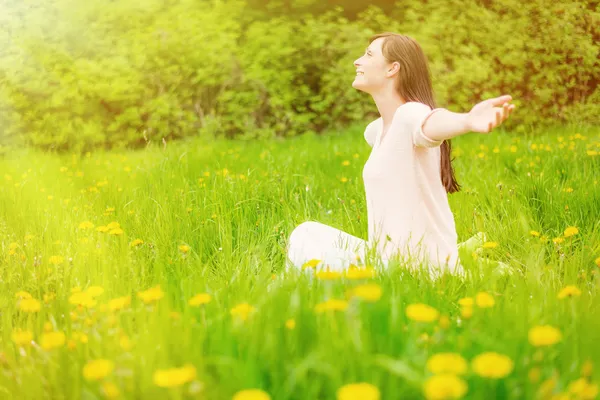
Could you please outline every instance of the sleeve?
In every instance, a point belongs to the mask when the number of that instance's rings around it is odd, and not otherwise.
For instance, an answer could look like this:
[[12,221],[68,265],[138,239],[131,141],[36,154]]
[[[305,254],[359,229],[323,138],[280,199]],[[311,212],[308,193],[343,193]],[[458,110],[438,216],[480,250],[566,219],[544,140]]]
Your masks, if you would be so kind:
[[437,108],[432,110],[428,105],[421,103],[415,102],[411,110],[411,117],[412,123],[410,128],[412,137],[413,145],[416,147],[421,147],[430,148],[439,146],[444,142],[433,140],[425,135],[423,131],[423,126],[427,119],[434,113],[443,109],[444,108]]
[[369,145],[369,146],[373,147],[375,139],[376,139],[377,131],[377,120],[375,120],[368,124],[365,130],[364,135],[365,139]]

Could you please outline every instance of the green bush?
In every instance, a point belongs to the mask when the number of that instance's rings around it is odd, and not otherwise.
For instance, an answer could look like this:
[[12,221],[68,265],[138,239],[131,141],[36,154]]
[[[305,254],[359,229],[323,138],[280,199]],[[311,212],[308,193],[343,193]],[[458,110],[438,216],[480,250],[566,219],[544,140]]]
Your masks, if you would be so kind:
[[[338,6],[326,12],[273,16],[242,1],[156,0],[82,3],[71,0],[37,1],[7,4],[2,8],[4,32],[0,34],[0,42],[6,44],[0,54],[0,132],[3,144],[25,144],[49,149],[86,151],[93,148],[132,147],[197,135],[251,138],[296,135],[340,128],[376,117],[371,97],[350,87],[354,76],[353,61],[363,53],[369,35],[383,30],[407,34],[418,40],[429,58],[439,106],[466,113],[479,100],[505,93],[512,94],[518,109],[506,126],[516,128],[563,123],[600,124],[600,45],[600,12],[592,2],[572,1],[550,5],[541,0],[523,3],[515,0],[468,2],[432,0],[426,3],[398,1],[390,14],[372,5],[350,21]],[[315,2],[303,2],[308,10]]]

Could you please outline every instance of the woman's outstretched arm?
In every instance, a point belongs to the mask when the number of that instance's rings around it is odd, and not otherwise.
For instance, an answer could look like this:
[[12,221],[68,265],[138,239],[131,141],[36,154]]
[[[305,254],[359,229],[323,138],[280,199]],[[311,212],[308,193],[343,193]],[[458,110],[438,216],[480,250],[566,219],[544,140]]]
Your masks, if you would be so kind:
[[456,113],[443,109],[439,110],[426,119],[422,127],[423,134],[434,141],[448,140],[469,132],[488,133],[507,119],[515,107],[514,104],[508,104],[513,98],[509,95],[504,95],[499,97],[485,100],[477,104],[467,113]]

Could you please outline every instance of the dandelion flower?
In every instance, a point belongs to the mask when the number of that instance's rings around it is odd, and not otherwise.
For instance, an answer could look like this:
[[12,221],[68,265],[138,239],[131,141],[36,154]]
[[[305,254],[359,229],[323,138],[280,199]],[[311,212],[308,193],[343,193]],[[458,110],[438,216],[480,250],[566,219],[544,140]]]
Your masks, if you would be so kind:
[[191,306],[198,307],[202,305],[207,304],[211,301],[211,297],[210,294],[204,293],[200,293],[191,298],[187,303]]
[[485,292],[480,292],[475,296],[475,301],[478,307],[483,308],[489,308],[494,306],[495,302],[493,296]]
[[177,387],[189,382],[190,382],[196,378],[196,369],[192,364],[187,364],[180,368],[174,368],[159,370],[156,371],[153,376],[153,380],[156,385],[164,388]]
[[123,234],[125,232],[120,228],[114,228],[116,229],[111,229],[108,233],[110,234],[108,235],[118,236]]
[[89,293],[85,292],[76,292],[69,297],[69,302],[71,304],[88,308],[92,308],[96,306],[97,302]]
[[426,364],[427,369],[434,374],[445,374],[445,373],[457,375],[461,375],[467,373],[467,362],[460,354],[454,353],[437,353],[429,358]]
[[230,314],[234,317],[237,317],[243,321],[245,321],[251,313],[255,311],[255,307],[247,303],[242,303],[237,305],[230,310]]
[[459,300],[458,303],[460,306],[467,307],[471,307],[474,305],[474,301],[473,298],[469,297],[467,297]]
[[348,308],[348,304],[346,300],[331,299],[324,302],[317,304],[314,308],[314,313],[323,313],[327,311],[344,311]]
[[316,259],[312,259],[303,264],[302,268],[303,270],[309,268],[314,268],[322,262],[321,260]]
[[576,297],[581,295],[581,291],[575,286],[571,285],[569,285],[565,287],[558,293],[558,299],[563,299],[567,297]]
[[58,265],[62,264],[64,261],[64,257],[58,256],[51,256],[48,261],[49,263],[49,264],[57,266]]
[[233,396],[232,400],[271,400],[270,395],[264,391],[259,389],[247,389],[238,392]]
[[537,326],[530,329],[528,335],[529,342],[534,346],[549,346],[558,343],[562,338],[562,334],[558,329],[553,327],[549,325],[543,325],[541,326]]
[[591,400],[596,398],[599,392],[598,385],[587,381],[585,378],[580,378],[568,384],[567,392],[571,394],[574,398],[581,399],[589,399]]
[[296,325],[296,323],[294,319],[289,319],[285,321],[285,326],[288,330],[292,330],[295,329]]
[[143,244],[144,242],[143,240],[139,239],[135,239],[130,243],[130,247],[136,247]]
[[87,381],[97,381],[102,379],[106,377],[111,374],[114,368],[114,364],[112,361],[104,359],[98,359],[87,362],[83,369],[83,375]]
[[12,339],[15,344],[19,346],[25,346],[30,345],[32,340],[33,340],[33,334],[31,331],[25,330],[17,329],[15,330],[14,330],[11,336]]
[[138,296],[145,304],[149,304],[159,300],[163,298],[164,297],[164,293],[162,290],[160,285],[151,288],[144,291],[138,292]]
[[472,361],[472,369],[477,375],[488,378],[497,379],[502,378],[508,375],[513,371],[514,363],[508,356],[493,352],[486,352],[475,357]]
[[41,307],[41,303],[37,299],[31,298],[28,298],[20,300],[19,305],[19,309],[24,312],[34,313],[40,311]]
[[348,291],[349,296],[357,297],[369,302],[373,302],[377,301],[381,298],[382,294],[382,289],[380,285],[376,284],[366,284],[364,285],[359,285]]
[[320,271],[316,273],[316,277],[321,280],[336,280],[341,278],[343,273],[335,271],[326,270],[324,271]]
[[496,242],[485,242],[482,246],[483,248],[488,249],[492,249],[497,247],[498,245],[498,243]]
[[102,385],[102,390],[104,394],[105,397],[109,399],[114,399],[120,396],[120,392],[118,388],[114,383],[110,382],[103,382]]
[[531,236],[538,237],[540,236],[540,232],[532,230],[529,233]]
[[97,297],[103,294],[104,293],[104,289],[102,287],[98,286],[90,286],[86,291],[89,295],[93,297]]
[[337,391],[337,400],[380,400],[381,397],[379,389],[375,386],[369,383],[363,382],[357,383],[347,384],[341,387]]
[[61,347],[65,344],[65,340],[66,338],[64,333],[60,331],[51,332],[42,334],[40,341],[41,347],[45,350],[50,350],[55,349]]
[[183,244],[178,247],[181,252],[185,254],[189,252],[191,248],[187,245]]
[[414,321],[423,322],[432,322],[436,320],[439,316],[439,312],[434,308],[430,306],[425,304],[418,303],[408,305],[406,309],[406,316],[410,319]]
[[345,278],[355,280],[373,278],[375,275],[375,270],[372,268],[359,268],[355,266],[348,268],[345,272]]
[[435,375],[429,378],[425,381],[423,389],[426,399],[431,400],[461,399],[466,394],[468,387],[464,380],[452,374],[444,374],[440,375]]
[[594,261],[597,266],[600,267],[600,257],[599,257],[594,260],[596,261]]
[[108,307],[110,311],[118,311],[123,309],[131,304],[131,296],[123,296],[125,297],[114,298],[116,299],[111,299],[108,303]]
[[88,221],[85,221],[79,224],[79,229],[84,230],[92,229],[94,228],[94,224],[92,222]]
[[573,226],[570,226],[566,228],[563,234],[564,237],[569,237],[578,234],[579,231],[578,228]]
[[25,291],[20,291],[16,293],[15,296],[18,299],[31,299],[32,297],[33,296],[29,293]]

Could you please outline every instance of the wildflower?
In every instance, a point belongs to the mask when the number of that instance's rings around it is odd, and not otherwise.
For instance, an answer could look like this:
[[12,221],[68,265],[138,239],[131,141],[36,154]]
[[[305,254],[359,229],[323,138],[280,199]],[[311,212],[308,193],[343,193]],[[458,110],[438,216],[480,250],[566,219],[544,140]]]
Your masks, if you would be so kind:
[[341,272],[326,270],[324,271],[320,271],[316,273],[316,277],[321,280],[334,280],[339,279],[343,276]]
[[532,230],[528,233],[532,236],[537,237],[541,236],[540,235],[540,233],[536,231]]
[[11,336],[12,339],[15,344],[19,346],[23,346],[30,345],[32,340],[33,340],[33,334],[31,331],[25,330],[17,329],[15,330],[14,330]]
[[164,297],[164,293],[159,285],[156,286],[151,288],[145,291],[138,292],[138,296],[145,304],[149,304],[153,302],[157,301]]
[[573,226],[570,226],[566,228],[563,234],[564,237],[569,237],[578,234],[578,228]]
[[58,256],[51,256],[48,261],[49,263],[49,264],[57,266],[58,265],[62,264],[64,261],[64,257]]
[[121,310],[130,305],[131,301],[131,296],[123,296],[125,297],[121,297],[113,299],[108,302],[108,306],[109,310],[114,311],[116,311]]
[[512,372],[514,365],[513,361],[508,356],[492,352],[486,352],[475,357],[472,361],[472,368],[475,373],[483,377],[496,379],[505,377]]
[[108,235],[118,236],[123,234],[125,232],[120,228],[113,228],[115,229],[111,229],[108,233],[110,234]]
[[32,297],[33,296],[29,293],[25,291],[20,291],[16,293],[15,296],[18,299],[31,299]]
[[109,230],[112,230],[117,229],[121,227],[119,223],[115,221],[111,222],[105,227]]
[[103,294],[104,293],[104,289],[102,287],[98,286],[91,286],[85,291],[92,297],[97,297]]
[[475,301],[478,307],[483,308],[489,308],[494,306],[495,302],[494,298],[489,294],[485,292],[480,292],[475,296]]
[[363,285],[357,286],[352,289],[348,291],[348,295],[351,296],[358,297],[366,301],[373,302],[377,301],[381,298],[382,292],[382,288],[377,284],[367,284]]
[[230,310],[230,314],[235,317],[237,317],[243,321],[245,321],[251,313],[255,311],[255,307],[252,306],[247,303],[242,303],[237,305]]
[[114,383],[110,382],[103,382],[102,385],[102,390],[104,394],[105,397],[109,399],[114,399],[120,396],[120,392],[118,388]]
[[473,307],[467,306],[461,308],[461,317],[466,320],[467,319],[471,318],[473,313]]
[[463,307],[471,307],[474,305],[474,301],[473,298],[469,297],[465,297],[467,298],[463,298],[458,301],[458,304]]
[[482,246],[483,248],[488,249],[492,249],[497,247],[498,245],[498,243],[496,242],[485,242]]
[[143,244],[144,242],[144,241],[140,239],[136,239],[134,240],[130,243],[130,247],[136,247]]
[[359,268],[355,266],[352,266],[346,270],[345,275],[347,279],[353,279],[353,280],[373,278],[375,275],[375,270],[372,268]]
[[344,166],[348,166],[350,165],[350,161],[348,160],[346,160],[342,162],[343,167]]
[[345,300],[331,299],[324,302],[317,304],[314,308],[314,313],[322,313],[328,311],[345,311],[348,305],[348,304]]
[[451,323],[449,317],[444,315],[440,317],[438,321],[439,327],[442,329],[447,329],[449,328]]
[[196,375],[196,369],[192,364],[187,364],[180,368],[173,368],[161,370],[156,371],[153,376],[153,380],[156,385],[160,387],[168,388],[173,387],[177,387],[189,382],[195,379]]
[[92,229],[94,228],[94,224],[92,222],[88,221],[85,221],[79,224],[79,229],[84,230]]
[[417,304],[410,304],[406,309],[406,316],[410,319],[414,321],[423,322],[431,322],[436,320],[439,316],[439,312],[434,308],[428,305],[419,303]]
[[185,254],[189,252],[191,248],[187,245],[183,244],[178,247],[181,252]]
[[600,257],[599,257],[594,260],[594,261],[597,266],[600,267]]
[[262,390],[258,389],[247,389],[238,392],[233,396],[232,400],[271,400],[269,394]]
[[290,330],[291,330],[295,329],[296,325],[296,323],[294,319],[288,319],[285,323],[285,327]]
[[50,350],[55,349],[61,347],[65,344],[65,334],[59,330],[54,332],[45,333],[41,335],[40,343],[41,347],[45,350]]
[[445,374],[445,373],[457,375],[465,374],[467,370],[467,362],[460,354],[454,353],[438,353],[429,358],[426,364],[427,369],[434,374]]
[[322,262],[321,260],[316,259],[312,259],[303,264],[302,268],[303,270],[309,268],[314,268]]
[[110,231],[108,230],[110,229],[106,226],[100,226],[96,228],[96,231],[103,233]]
[[337,400],[380,400],[381,397],[379,389],[375,386],[369,383],[363,382],[357,383],[347,384],[341,387],[337,391]]
[[205,293],[201,293],[196,295],[190,299],[188,303],[190,306],[199,307],[200,305],[207,304],[211,301],[211,297],[209,294]]
[[564,242],[564,238],[560,237],[557,237],[551,240],[556,244],[559,244]]
[[466,394],[468,387],[464,380],[452,374],[443,374],[441,375],[434,375],[426,380],[423,388],[426,399],[431,400],[460,399]]
[[543,325],[534,327],[529,330],[528,338],[530,343],[534,346],[547,346],[555,344],[562,340],[562,336],[561,332],[557,329],[549,325]]
[[580,378],[570,383],[569,384],[567,390],[574,398],[581,399],[595,399],[597,396],[599,391],[598,389],[598,385],[587,381],[585,378]]
[[344,183],[348,182],[348,178],[344,177],[343,177],[339,180],[343,183]]
[[106,377],[111,374],[114,368],[114,364],[112,361],[104,359],[100,359],[87,362],[83,369],[83,375],[87,381],[97,381]]
[[96,306],[97,302],[89,293],[85,292],[76,292],[69,297],[69,303],[75,305],[84,307],[91,308]]
[[41,307],[41,302],[33,298],[28,298],[20,300],[19,305],[19,309],[24,312],[34,313],[40,311]]
[[572,285],[568,285],[561,290],[558,295],[558,299],[563,299],[567,297],[576,297],[581,295],[581,291],[575,286]]

